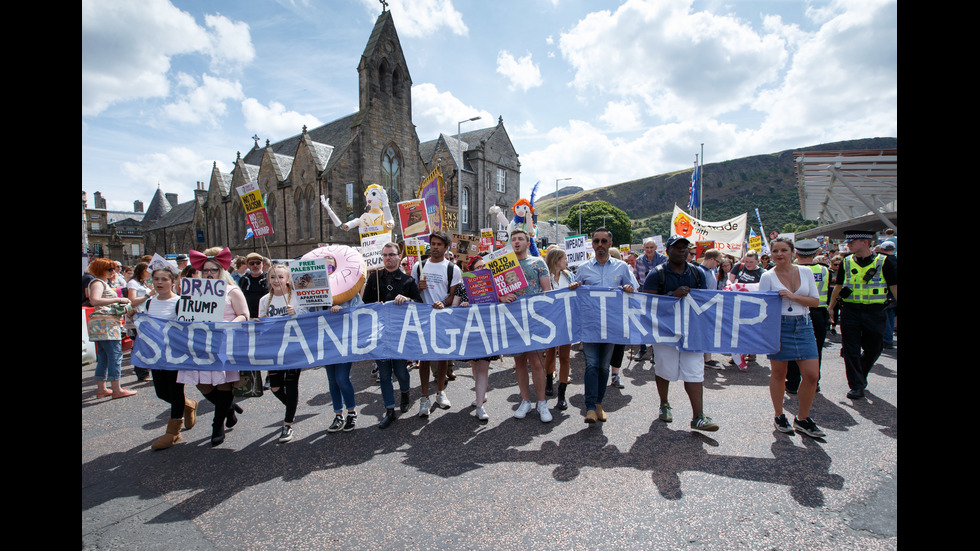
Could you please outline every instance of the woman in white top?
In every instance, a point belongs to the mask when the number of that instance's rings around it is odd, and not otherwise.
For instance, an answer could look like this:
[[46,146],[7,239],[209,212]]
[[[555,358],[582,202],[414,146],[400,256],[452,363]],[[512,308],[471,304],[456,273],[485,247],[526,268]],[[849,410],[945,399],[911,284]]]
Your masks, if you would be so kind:
[[[263,318],[282,316],[294,316],[300,313],[306,313],[306,309],[300,306],[291,284],[289,270],[285,264],[273,264],[267,275],[267,282],[270,288],[270,292],[261,298],[258,307],[258,317]],[[293,437],[292,425],[298,404],[298,381],[302,369],[269,370],[270,392],[286,406],[284,421],[279,439],[280,443],[289,442]]]
[[[556,356],[559,364],[559,379],[558,398],[556,404],[557,409],[564,410],[568,407],[565,394],[570,380],[570,354],[571,344],[549,348],[545,350],[545,368],[547,380],[546,395],[553,395],[553,381],[556,368]],[[565,251],[559,248],[549,248],[544,258],[551,278],[551,286],[552,290],[567,288],[573,279],[567,268],[567,257]]]
[[[137,264],[133,270],[132,277],[127,280],[126,287],[126,297],[130,299],[130,303],[138,314],[145,311],[142,306],[146,300],[153,296],[154,292],[150,283],[151,275],[148,263],[141,262]],[[146,381],[150,376],[150,371],[146,369],[134,366],[134,373],[136,374],[138,382]],[[132,316],[127,316],[126,322],[125,326],[130,336],[135,340],[137,333],[135,327],[132,322]]]
[[[232,392],[232,383],[239,381],[239,371],[217,371],[179,370],[177,382],[184,384],[195,384],[204,397],[215,405],[211,442],[212,446],[220,445],[224,440],[224,427],[232,428],[238,421],[236,413],[242,413],[241,408],[234,403],[234,396]],[[223,279],[227,282],[223,320],[229,322],[247,321],[249,317],[248,307],[243,292],[226,271],[232,260],[230,252],[227,248],[212,247],[201,253],[191,250],[189,254],[191,263],[204,279]]]
[[[810,418],[810,409],[814,399],[819,375],[819,363],[812,323],[809,316],[809,308],[819,305],[819,294],[812,271],[807,267],[794,265],[794,245],[789,239],[780,237],[773,240],[770,245],[775,267],[761,275],[759,291],[777,291],[782,298],[781,317],[780,349],[778,353],[768,356],[771,365],[770,392],[775,414],[774,425],[781,432],[792,433],[794,429],[815,438],[826,436]],[[799,407],[792,428],[783,413],[783,403],[787,365],[790,360],[794,360],[799,364],[802,380],[798,391]]]
[[[196,422],[197,402],[186,398],[184,394],[184,385],[177,382],[178,370],[151,369],[154,388],[157,396],[170,405],[170,414],[165,434],[151,444],[151,449],[158,450],[169,448],[182,440],[180,433],[182,425],[185,430],[191,429]],[[153,266],[152,272],[153,296],[143,302],[145,310],[136,314],[163,320],[176,320],[176,308],[180,297],[175,292],[178,272],[165,261]],[[139,266],[146,266],[142,264],[136,267],[139,274]]]

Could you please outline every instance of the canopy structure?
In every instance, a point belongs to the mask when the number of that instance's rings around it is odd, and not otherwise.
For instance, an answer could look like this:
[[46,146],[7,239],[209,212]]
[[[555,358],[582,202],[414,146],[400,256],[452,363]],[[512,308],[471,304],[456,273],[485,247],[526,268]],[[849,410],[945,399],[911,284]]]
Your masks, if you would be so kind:
[[875,149],[877,150],[811,151],[794,153],[795,165],[803,219],[820,221],[821,226],[805,232],[817,235],[828,235],[827,230],[834,228],[843,235],[843,229],[850,229],[851,223],[894,228],[897,232],[897,149]]

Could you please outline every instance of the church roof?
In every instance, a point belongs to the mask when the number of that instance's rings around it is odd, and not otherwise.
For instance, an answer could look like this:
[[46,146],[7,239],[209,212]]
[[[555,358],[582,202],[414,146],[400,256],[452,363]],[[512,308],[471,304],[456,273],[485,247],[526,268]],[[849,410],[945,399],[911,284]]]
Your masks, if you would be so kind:
[[162,190],[158,187],[142,219],[147,222],[151,222],[159,219],[166,215],[170,211],[172,207],[166,197]]
[[196,200],[191,200],[177,205],[168,211],[164,216],[150,224],[147,230],[163,229],[169,227],[186,223],[193,222],[195,211],[198,205]]

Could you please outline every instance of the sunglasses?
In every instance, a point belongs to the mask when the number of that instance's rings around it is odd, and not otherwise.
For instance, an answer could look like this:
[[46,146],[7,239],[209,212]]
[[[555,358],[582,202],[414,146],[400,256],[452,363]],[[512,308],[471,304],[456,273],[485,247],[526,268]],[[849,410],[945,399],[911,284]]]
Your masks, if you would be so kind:
[[604,244],[609,243],[609,240],[605,238],[594,238],[592,242],[594,243],[592,244]]
[[262,265],[262,261],[251,261],[247,263],[250,266],[257,266]]

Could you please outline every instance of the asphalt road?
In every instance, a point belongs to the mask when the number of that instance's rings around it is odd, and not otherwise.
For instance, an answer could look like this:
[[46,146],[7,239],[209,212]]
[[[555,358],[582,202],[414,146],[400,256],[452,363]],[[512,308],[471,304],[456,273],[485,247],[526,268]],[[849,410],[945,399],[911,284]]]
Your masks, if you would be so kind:
[[[155,452],[148,445],[164,432],[170,407],[155,396],[151,382],[136,384],[131,367],[124,367],[123,384],[140,392],[128,399],[96,399],[92,364],[82,366],[82,550],[421,549],[809,549],[897,549],[897,350],[887,350],[872,371],[866,399],[849,400],[837,339],[833,336],[824,351],[821,391],[813,406],[813,418],[827,434],[825,440],[779,433],[773,428],[768,386],[769,362],[761,354],[745,373],[729,365],[723,371],[705,370],[705,411],[722,427],[715,433],[690,430],[690,406],[681,384],[669,390],[675,419],[670,425],[657,420],[658,401],[650,359],[624,365],[625,389],[609,388],[604,403],[610,421],[592,426],[583,422],[583,354],[573,349],[569,409],[560,413],[549,399],[555,421],[544,425],[533,410],[525,419],[512,418],[519,396],[510,358],[492,363],[485,425],[472,416],[473,384],[469,367],[457,362],[457,379],[446,388],[454,407],[433,412],[429,419],[418,418],[418,372],[412,370],[413,408],[386,430],[376,428],[384,408],[368,362],[355,364],[353,378],[357,393],[358,429],[349,433],[326,433],[333,416],[324,369],[304,371],[300,380],[301,398],[292,443],[277,443],[284,408],[271,394],[237,401],[246,410],[221,446],[210,447],[211,404],[202,399],[197,427],[183,433],[183,443]],[[796,412],[796,398],[786,395],[787,418]],[[189,397],[200,399],[197,389],[187,388]]]

